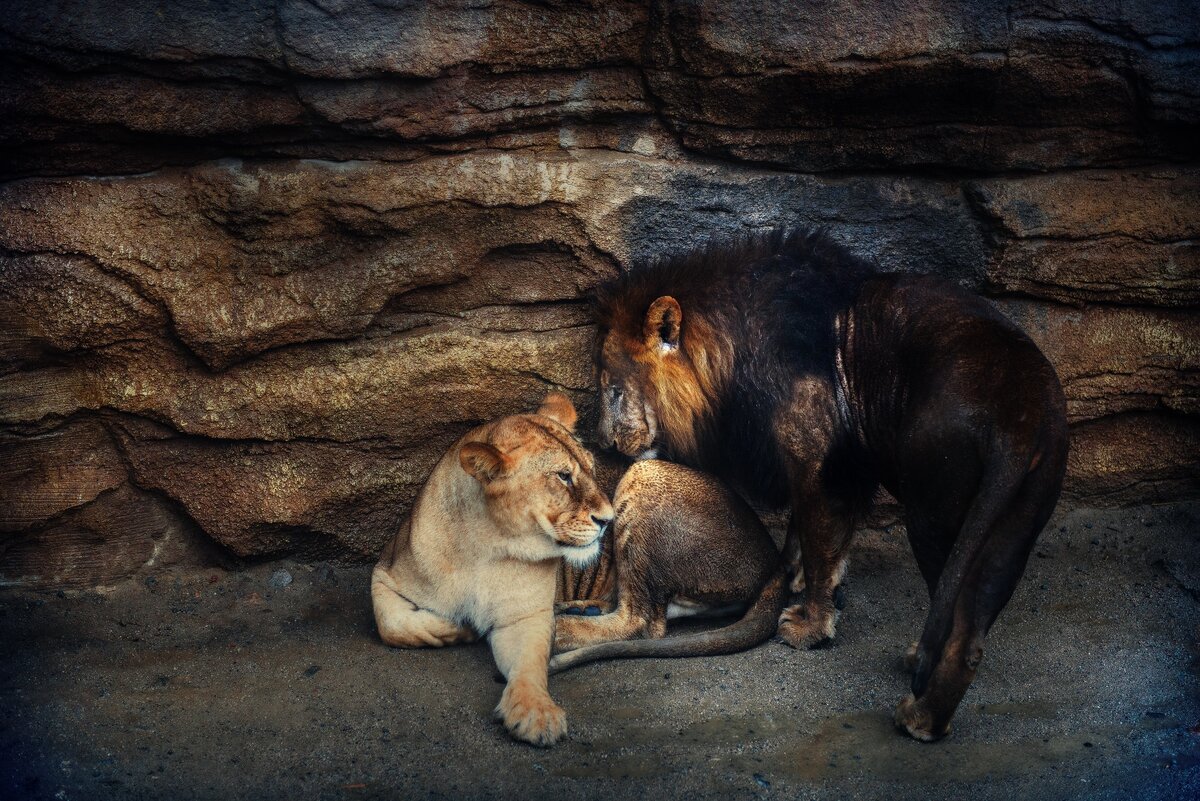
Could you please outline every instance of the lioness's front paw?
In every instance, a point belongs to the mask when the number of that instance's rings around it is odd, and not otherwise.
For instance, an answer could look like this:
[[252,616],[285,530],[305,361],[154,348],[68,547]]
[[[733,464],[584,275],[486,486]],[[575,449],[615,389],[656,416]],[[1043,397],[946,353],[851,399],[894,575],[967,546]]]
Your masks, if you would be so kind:
[[526,685],[510,683],[505,689],[495,711],[496,718],[502,721],[513,737],[537,746],[550,746],[567,733],[566,713],[543,691],[531,688]]
[[805,608],[799,605],[786,608],[780,615],[778,627],[778,635],[787,644],[798,649],[811,648],[833,638],[835,631],[835,623],[833,614],[827,614],[814,620],[806,616]]
[[910,694],[900,702],[895,712],[894,719],[896,727],[915,739],[924,742],[933,742],[945,736],[949,731],[949,725],[939,728],[934,726],[932,714],[923,703]]

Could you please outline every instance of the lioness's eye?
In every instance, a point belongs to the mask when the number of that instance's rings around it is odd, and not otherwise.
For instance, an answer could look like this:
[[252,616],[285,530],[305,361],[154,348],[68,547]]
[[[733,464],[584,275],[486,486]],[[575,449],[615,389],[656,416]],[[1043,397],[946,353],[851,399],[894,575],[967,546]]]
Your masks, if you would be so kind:
[[565,485],[569,487],[573,486],[573,481],[571,473],[568,471],[559,471],[557,474],[558,478],[563,481]]

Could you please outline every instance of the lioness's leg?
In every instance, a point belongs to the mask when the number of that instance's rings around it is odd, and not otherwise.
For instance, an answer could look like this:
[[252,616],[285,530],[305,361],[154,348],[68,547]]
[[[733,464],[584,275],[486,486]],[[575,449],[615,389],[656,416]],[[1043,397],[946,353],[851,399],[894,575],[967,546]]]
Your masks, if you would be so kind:
[[552,610],[548,607],[544,612],[526,617],[510,624],[498,626],[491,631],[489,638],[495,662],[508,682],[494,713],[516,738],[540,746],[550,746],[567,732],[565,712],[553,701],[548,692],[547,670],[554,624]]
[[779,634],[788,644],[798,648],[811,647],[834,636],[838,611],[835,601],[835,591],[845,574],[847,553],[853,533],[853,514],[834,499],[830,498],[818,481],[813,481],[797,494],[789,524],[788,540],[795,538],[799,543],[806,596],[804,603],[786,608],[779,617]]
[[381,638],[386,644],[396,647],[439,647],[450,644],[473,641],[477,636],[473,630],[419,607],[401,594],[386,571],[377,567],[372,576],[371,593],[376,624]]

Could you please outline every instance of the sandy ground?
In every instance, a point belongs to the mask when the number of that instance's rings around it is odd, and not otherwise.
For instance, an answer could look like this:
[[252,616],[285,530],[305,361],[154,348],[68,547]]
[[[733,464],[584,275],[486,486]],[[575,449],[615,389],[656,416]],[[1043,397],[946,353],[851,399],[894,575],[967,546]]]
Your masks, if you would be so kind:
[[[924,590],[902,538],[894,533],[866,533],[855,547],[847,605],[834,646],[804,653],[773,642],[745,654],[700,660],[623,662],[590,666],[551,679],[552,692],[570,715],[570,739],[544,751],[511,741],[489,715],[500,693],[486,645],[403,652],[382,646],[372,630],[365,567],[270,563],[234,572],[214,570],[166,573],[100,593],[44,594],[7,590],[0,593],[0,793],[5,798],[567,798],[922,798],[1021,799],[1200,798],[1200,504],[1064,513],[1048,528],[1016,597],[993,631],[978,679],[959,711],[951,737],[931,746],[896,735],[890,723],[892,708],[907,688],[898,657],[919,630],[926,605]],[[294,579],[281,588],[279,569]]]

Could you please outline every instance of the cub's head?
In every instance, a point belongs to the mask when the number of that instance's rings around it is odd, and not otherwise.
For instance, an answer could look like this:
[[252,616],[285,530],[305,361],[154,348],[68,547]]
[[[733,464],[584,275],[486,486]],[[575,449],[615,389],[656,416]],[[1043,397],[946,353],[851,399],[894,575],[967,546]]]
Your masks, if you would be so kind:
[[675,457],[695,460],[704,427],[711,423],[719,383],[728,360],[719,340],[701,318],[693,315],[685,328],[683,309],[673,296],[661,296],[642,308],[609,299],[601,309],[601,339],[598,357],[600,392],[599,442],[606,447],[615,445],[622,453],[635,458],[653,458],[666,445]]
[[488,431],[483,441],[469,441],[460,446],[459,459],[462,469],[481,483],[488,513],[503,537],[500,547],[508,556],[529,561],[563,557],[573,564],[583,566],[597,558],[601,538],[613,518],[613,507],[595,483],[593,458],[573,436],[577,413],[567,396],[551,392],[535,414],[510,416],[497,422]]

